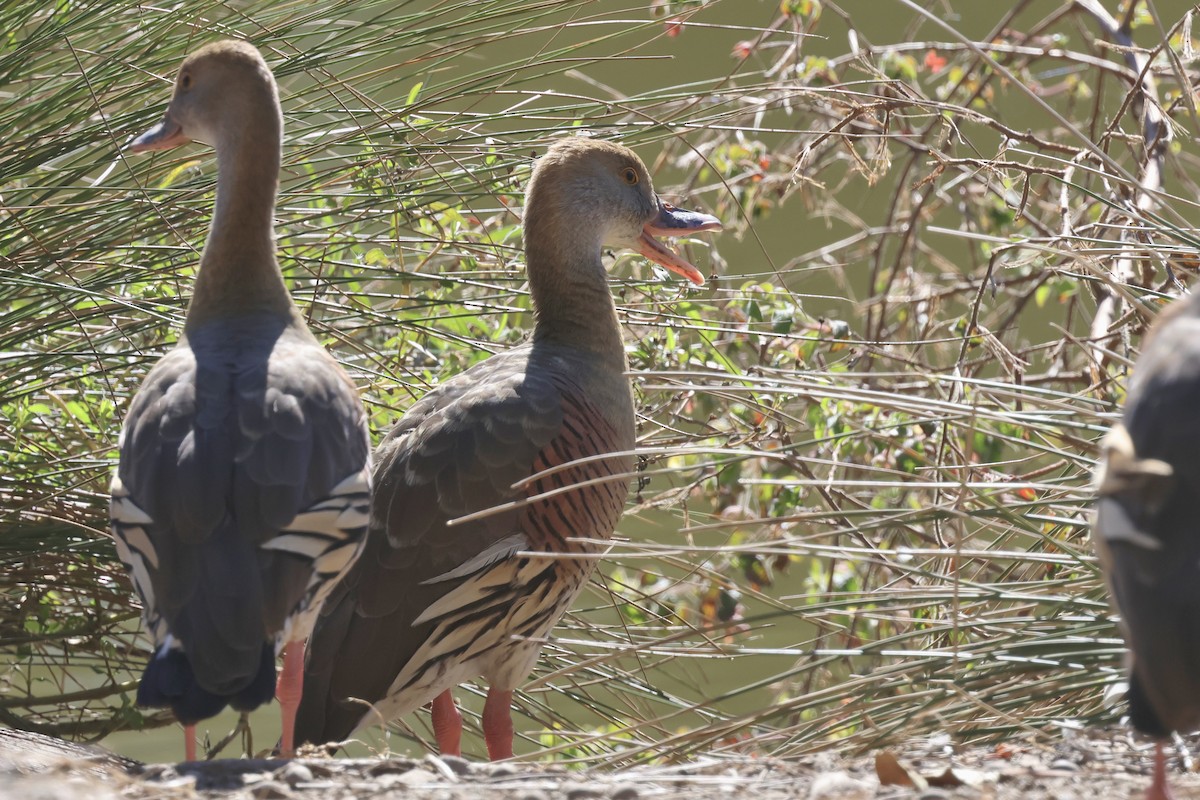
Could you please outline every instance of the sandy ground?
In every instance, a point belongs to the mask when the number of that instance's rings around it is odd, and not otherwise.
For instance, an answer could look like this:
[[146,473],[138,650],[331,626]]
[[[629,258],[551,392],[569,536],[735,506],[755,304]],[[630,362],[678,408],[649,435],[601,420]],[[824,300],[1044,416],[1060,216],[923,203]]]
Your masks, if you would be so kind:
[[[867,755],[843,758],[827,752],[793,760],[702,758],[687,764],[644,767],[620,771],[567,769],[561,766],[517,762],[492,764],[445,758],[245,760],[148,765],[34,735],[0,729],[0,798],[22,800],[193,798],[331,800],[374,798],[381,800],[644,800],[723,800],[730,798],[833,800],[970,798],[974,800],[1088,800],[1141,797],[1148,783],[1152,749],[1144,743],[1133,743],[1123,731],[1098,731],[1073,735],[1054,745],[1015,742],[998,746],[955,750],[938,737]],[[1200,799],[1200,775],[1184,773],[1182,762],[1189,760],[1182,745],[1173,751],[1172,780],[1178,800]]]

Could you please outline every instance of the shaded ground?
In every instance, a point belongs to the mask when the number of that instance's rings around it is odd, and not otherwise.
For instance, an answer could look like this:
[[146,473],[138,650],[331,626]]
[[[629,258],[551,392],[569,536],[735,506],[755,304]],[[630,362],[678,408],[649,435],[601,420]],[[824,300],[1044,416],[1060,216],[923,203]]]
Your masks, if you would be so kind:
[[[18,800],[195,798],[329,800],[370,797],[382,800],[558,800],[723,800],[727,798],[845,800],[876,798],[935,800],[944,798],[1061,800],[1141,797],[1148,782],[1151,748],[1131,742],[1123,731],[1076,734],[1053,746],[1025,743],[952,751],[945,742],[932,739],[862,757],[841,758],[827,753],[784,762],[770,759],[700,759],[690,764],[639,768],[621,771],[577,770],[531,763],[479,764],[454,758],[308,759],[287,762],[267,760],[228,760],[170,765],[149,765],[27,734],[0,729],[0,798]],[[1175,753],[1172,779],[1179,799],[1200,798],[1200,775],[1182,773],[1180,763],[1186,755]],[[890,780],[912,780],[917,786],[889,784]]]

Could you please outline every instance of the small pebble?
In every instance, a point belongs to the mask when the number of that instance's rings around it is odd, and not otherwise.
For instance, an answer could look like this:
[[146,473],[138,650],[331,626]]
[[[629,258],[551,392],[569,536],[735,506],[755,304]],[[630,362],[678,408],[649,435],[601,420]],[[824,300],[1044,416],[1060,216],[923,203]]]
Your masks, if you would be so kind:
[[292,787],[299,783],[307,783],[313,781],[314,778],[312,770],[303,764],[294,761],[288,763],[274,773],[274,777]]
[[335,770],[325,763],[313,762],[304,765],[312,772],[315,779],[324,778],[329,778],[335,774]]
[[1050,764],[1050,769],[1058,771],[1073,772],[1079,772],[1079,765],[1073,761],[1066,759],[1057,759]]
[[640,793],[637,787],[629,784],[622,784],[614,788],[609,794],[610,800],[639,800]]
[[449,755],[445,755],[436,757],[455,774],[461,776],[469,775],[471,771],[471,763],[462,757]]
[[874,787],[865,782],[854,779],[844,772],[825,773],[813,780],[807,800],[871,800],[875,795]]
[[536,790],[527,790],[516,796],[516,800],[549,800],[549,796],[544,792]]
[[500,763],[492,766],[488,777],[497,778],[503,778],[513,776],[517,774],[517,770],[514,765],[507,763]]
[[436,784],[445,783],[447,779],[441,775],[426,769],[415,767],[410,762],[404,765],[408,767],[402,771],[395,769],[380,769],[378,764],[374,769],[368,770],[373,780],[373,784],[381,789],[391,790],[400,787],[429,787]]
[[411,787],[420,786],[425,786],[436,783],[440,781],[440,776],[428,770],[421,768],[414,768],[397,776],[396,784],[397,783]]
[[375,779],[375,784],[379,792],[386,792],[395,789],[403,783],[400,774],[390,772],[377,775]]
[[929,788],[919,794],[917,800],[947,800],[952,796],[947,792],[938,788]]
[[597,798],[603,797],[603,793],[599,788],[595,786],[575,784],[571,785],[569,784],[562,787],[563,792],[567,800],[593,800]]
[[282,800],[293,796],[286,785],[277,781],[269,780],[260,782],[249,788],[248,793],[253,797],[259,800]]
[[143,780],[154,781],[170,780],[179,777],[172,764],[149,764],[142,769],[140,776]]
[[371,776],[376,776],[388,774],[403,774],[413,769],[415,764],[412,760],[398,758],[385,760],[371,766],[366,772]]

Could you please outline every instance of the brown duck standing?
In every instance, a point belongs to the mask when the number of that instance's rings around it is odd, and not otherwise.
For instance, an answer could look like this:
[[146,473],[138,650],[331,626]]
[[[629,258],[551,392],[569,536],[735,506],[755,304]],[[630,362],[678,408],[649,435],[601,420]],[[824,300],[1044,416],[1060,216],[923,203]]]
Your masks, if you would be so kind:
[[1122,419],[1104,439],[1104,462],[1097,476],[1099,499],[1093,537],[1131,653],[1128,696],[1131,722],[1136,729],[1158,739],[1153,781],[1147,795],[1149,800],[1169,800],[1163,743],[1174,732],[1190,732],[1200,726],[1200,548],[1200,513],[1195,504],[1200,492],[1200,306],[1200,296],[1194,295],[1173,304],[1165,311],[1146,338],[1143,351],[1135,367]]
[[[653,237],[720,229],[716,217],[674,209],[656,198],[644,163],[627,147],[572,137],[556,143],[537,164],[527,190],[524,230],[528,277],[537,321],[530,343],[495,356],[437,387],[411,408],[378,448],[370,528],[364,555],[325,605],[310,642],[295,741],[321,743],[343,740],[357,728],[379,719],[394,719],[432,701],[434,735],[443,754],[458,754],[462,723],[450,690],[459,683],[481,676],[490,684],[482,719],[486,745],[493,760],[512,756],[511,695],[533,666],[545,637],[585,584],[601,548],[595,542],[610,536],[621,514],[633,461],[634,413],[622,337],[601,256],[605,244],[633,249],[700,285],[701,273]],[[500,511],[448,526],[447,521],[499,506]]]
[[362,549],[369,509],[369,442],[364,412],[354,385],[309,330],[288,292],[276,260],[272,227],[281,151],[282,117],[273,76],[256,49],[246,43],[225,41],[203,47],[182,63],[164,120],[130,145],[134,152],[168,149],[196,139],[215,145],[218,160],[217,203],[180,341],[151,370],[129,408],[121,436],[119,464],[111,487],[111,526],[118,552],[142,600],[145,623],[157,647],[138,686],[139,705],[170,706],[186,729],[187,759],[195,759],[194,724],[229,706],[248,712],[274,695],[276,650],[284,650],[284,666],[277,690],[283,712],[283,754],[290,755],[292,722],[299,699],[304,640],[326,594]]

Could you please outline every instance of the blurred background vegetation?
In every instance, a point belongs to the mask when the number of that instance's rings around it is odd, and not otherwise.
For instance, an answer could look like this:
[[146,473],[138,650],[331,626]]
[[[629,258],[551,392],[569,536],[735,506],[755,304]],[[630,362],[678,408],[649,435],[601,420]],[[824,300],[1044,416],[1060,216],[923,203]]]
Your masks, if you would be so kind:
[[[143,158],[119,149],[161,116],[179,60],[199,44],[229,35],[262,48],[280,83],[286,126],[277,231],[284,270],[301,308],[362,389],[378,436],[427,388],[524,337],[530,325],[520,246],[521,193],[533,160],[555,137],[575,133],[621,141],[639,150],[667,199],[719,214],[726,233],[680,244],[712,280],[698,291],[627,255],[615,255],[611,282],[626,329],[644,469],[610,556],[555,637],[518,702],[518,752],[616,765],[708,753],[788,755],[836,745],[857,750],[936,731],[959,743],[1060,736],[1063,728],[1116,720],[1123,652],[1088,538],[1089,475],[1146,327],[1196,270],[1197,133],[1191,5],[1181,0],[1026,0],[982,5],[975,0],[423,0],[202,0],[165,6],[93,0],[11,0],[0,14],[0,374],[0,724],[112,745],[142,757],[177,758],[176,736],[134,734],[170,721],[132,705],[148,643],[107,533],[107,490],[122,414],[148,368],[177,337],[211,209],[215,159],[203,145]],[[420,713],[369,745],[417,752],[431,737]],[[260,747],[274,743],[270,708],[255,717]]]

